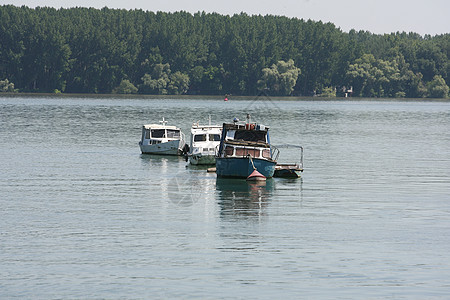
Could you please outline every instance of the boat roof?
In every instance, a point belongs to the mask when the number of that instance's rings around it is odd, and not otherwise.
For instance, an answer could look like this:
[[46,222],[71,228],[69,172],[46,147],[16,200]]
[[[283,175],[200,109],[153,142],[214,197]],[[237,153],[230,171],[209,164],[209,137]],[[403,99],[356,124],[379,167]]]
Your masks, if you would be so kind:
[[196,123],[195,122],[192,126],[192,129],[206,129],[204,130],[217,128],[221,129],[223,127],[220,125],[200,125]]
[[170,126],[158,124],[147,124],[142,126],[146,129],[166,129],[179,130],[181,129],[175,126]]
[[226,140],[225,142],[224,140],[224,145],[244,146],[262,147],[266,148],[270,148],[270,144],[265,142],[259,141],[252,141],[234,140]]
[[203,125],[193,124],[191,129],[191,133],[210,132],[220,133],[222,130],[222,126],[218,125]]
[[[247,123],[243,123],[239,122],[240,123],[223,123],[223,129],[230,130],[249,130],[245,128],[246,124]],[[266,131],[270,128],[267,126],[262,124],[252,123],[250,123],[255,125],[255,128],[257,128],[258,127],[262,129],[258,129],[256,130],[262,131]],[[252,131],[256,129],[252,129],[251,129]]]

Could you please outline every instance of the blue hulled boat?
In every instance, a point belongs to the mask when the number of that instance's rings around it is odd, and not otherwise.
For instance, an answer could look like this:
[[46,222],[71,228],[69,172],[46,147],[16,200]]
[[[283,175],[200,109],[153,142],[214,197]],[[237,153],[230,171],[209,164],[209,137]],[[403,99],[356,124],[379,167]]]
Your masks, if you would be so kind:
[[239,123],[236,119],[234,123],[224,123],[222,129],[222,137],[216,155],[216,172],[218,177],[247,178],[255,169],[267,178],[271,178],[274,174],[275,168],[279,154],[279,150],[275,147],[270,145],[269,132],[269,128],[261,124],[251,123],[248,115],[247,123]]

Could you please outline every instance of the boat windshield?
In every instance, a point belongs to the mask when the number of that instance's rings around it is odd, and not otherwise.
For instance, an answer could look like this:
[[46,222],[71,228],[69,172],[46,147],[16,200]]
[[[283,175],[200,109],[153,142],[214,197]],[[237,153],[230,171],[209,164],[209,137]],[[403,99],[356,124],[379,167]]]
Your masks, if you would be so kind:
[[167,138],[180,138],[180,131],[178,130],[167,129]]
[[165,136],[165,129],[153,129],[152,128],[151,133],[152,138],[164,138]]
[[220,141],[221,137],[220,134],[209,134],[209,141]]
[[264,131],[250,130],[237,130],[234,136],[235,141],[236,140],[241,140],[253,142],[266,142],[266,132]]
[[204,134],[197,134],[199,135],[195,135],[194,138],[194,142],[197,142],[206,141],[206,136],[208,135]]

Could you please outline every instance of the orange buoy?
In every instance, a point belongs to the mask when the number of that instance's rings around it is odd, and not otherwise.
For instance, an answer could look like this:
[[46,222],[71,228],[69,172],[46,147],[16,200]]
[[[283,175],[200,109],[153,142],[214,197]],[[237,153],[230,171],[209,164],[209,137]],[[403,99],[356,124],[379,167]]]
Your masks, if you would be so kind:
[[267,178],[255,169],[247,178],[248,181],[265,181],[266,179]]

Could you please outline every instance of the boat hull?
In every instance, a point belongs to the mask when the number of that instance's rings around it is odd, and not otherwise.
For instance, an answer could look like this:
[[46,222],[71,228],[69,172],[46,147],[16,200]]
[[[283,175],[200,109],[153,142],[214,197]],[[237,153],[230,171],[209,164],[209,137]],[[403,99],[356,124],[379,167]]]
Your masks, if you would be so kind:
[[246,178],[254,171],[253,165],[254,165],[258,172],[265,176],[267,178],[272,178],[275,170],[276,162],[274,161],[263,159],[253,158],[253,164],[249,158],[245,157],[221,157],[223,158],[216,157],[216,173],[218,177],[241,178]]
[[300,170],[290,169],[276,169],[274,175],[274,177],[287,178],[300,178],[301,176],[301,172]]
[[179,144],[181,144],[179,140],[173,140],[175,141],[171,141],[164,143],[145,145],[140,142],[139,144],[142,154],[149,154],[170,155],[182,155],[182,149]]
[[274,177],[291,178],[300,178],[303,171],[303,169],[297,164],[277,164],[275,168]]

